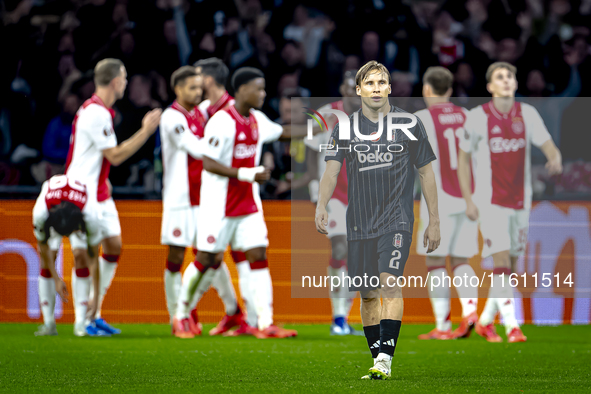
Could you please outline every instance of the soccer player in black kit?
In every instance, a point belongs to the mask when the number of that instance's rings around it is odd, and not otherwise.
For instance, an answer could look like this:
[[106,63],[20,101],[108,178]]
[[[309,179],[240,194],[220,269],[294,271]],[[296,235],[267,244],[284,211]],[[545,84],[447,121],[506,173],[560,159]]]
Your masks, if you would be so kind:
[[[390,141],[387,132],[388,113],[392,113],[392,124],[412,123],[405,111],[389,103],[388,96],[391,92],[391,78],[387,68],[375,61],[370,61],[359,70],[356,76],[356,91],[362,101],[362,108],[350,117],[350,139],[339,139],[339,123],[334,128],[326,155],[327,166],[321,180],[315,222],[318,232],[325,234],[328,221],[326,206],[333,192],[342,163],[346,160],[348,181],[348,206],[346,219],[350,278],[358,282],[350,284],[350,291],[360,291],[362,300],[361,313],[366,338],[375,364],[363,378],[381,380],[391,378],[391,362],[399,335],[403,310],[402,290],[397,284],[397,278],[402,276],[409,253],[414,222],[413,203],[414,166],[418,169],[422,189],[429,212],[429,224],[423,236],[423,241],[429,253],[438,247],[440,240],[439,220],[435,179],[430,162],[436,159],[430,145],[424,128],[420,120],[412,127],[394,129]],[[354,121],[359,132],[364,135],[378,134],[382,130],[381,136],[371,140],[362,140],[354,135]],[[395,114],[405,114],[408,118],[396,118]],[[365,274],[366,279],[359,285]]]

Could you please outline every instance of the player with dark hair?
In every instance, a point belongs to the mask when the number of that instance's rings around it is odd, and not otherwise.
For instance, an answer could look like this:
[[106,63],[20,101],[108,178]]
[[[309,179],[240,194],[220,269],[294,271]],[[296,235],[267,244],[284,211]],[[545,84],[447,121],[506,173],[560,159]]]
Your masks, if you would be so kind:
[[[66,176],[84,180],[88,189],[88,198],[98,201],[99,214],[102,218],[99,229],[103,248],[103,252],[99,259],[100,283],[99,293],[92,296],[99,299],[94,321],[97,327],[114,334],[121,331],[112,327],[101,317],[101,308],[103,300],[114,276],[121,252],[121,229],[117,210],[111,195],[111,186],[108,180],[110,166],[121,164],[141,148],[156,129],[160,120],[161,110],[155,109],[147,113],[142,120],[142,127],[130,138],[118,145],[113,126],[113,120],[115,113],[111,107],[115,102],[123,97],[127,84],[127,72],[121,60],[109,58],[99,61],[94,70],[96,90],[92,97],[80,107],[74,120],[66,164]],[[71,236],[73,249],[86,249],[86,241],[76,233]]]
[[[328,110],[339,110],[349,115],[360,109],[361,101],[355,90],[355,81],[357,70],[349,70],[344,73],[339,89],[343,99],[322,106],[318,111],[327,122],[329,130],[317,134],[311,139],[303,139],[308,148],[306,152],[306,158],[307,172],[312,179],[309,184],[310,199],[315,204],[318,200],[319,180],[325,170],[325,152],[319,152],[319,147],[328,144],[332,130],[338,121],[336,116],[325,111]],[[335,191],[328,203],[327,210],[331,216],[327,231],[327,235],[331,243],[331,256],[329,261],[328,272],[329,276],[335,276],[341,278],[348,275],[347,266],[347,245],[346,212],[348,202],[347,195],[347,174],[346,167],[342,166],[338,176]],[[331,335],[362,335],[347,323],[347,321],[354,295],[344,284],[330,292],[333,320],[330,330]]]
[[[494,265],[492,282],[484,309],[475,328],[476,332],[490,342],[503,342],[493,325],[497,311],[501,315],[509,342],[525,342],[527,338],[520,329],[515,310],[514,290],[509,281],[511,273],[515,271],[518,258],[525,253],[532,196],[530,149],[531,144],[539,148],[548,159],[546,166],[550,176],[562,173],[562,156],[554,143],[540,115],[534,107],[528,104],[514,101],[517,88],[516,67],[506,62],[497,62],[490,65],[486,73],[487,89],[492,96],[492,100],[471,110],[468,115],[464,127],[466,132],[460,134],[458,165],[458,178],[462,196],[466,201],[466,216],[473,221],[479,220],[480,228],[484,241],[482,257],[492,256]],[[475,187],[472,192],[470,162],[471,156]]]
[[[266,253],[268,243],[266,226],[262,212],[258,183],[269,179],[270,171],[259,165],[261,144],[280,138],[290,138],[291,127],[284,127],[272,122],[261,112],[255,109],[262,106],[266,95],[264,74],[258,69],[245,67],[236,71],[232,79],[232,84],[236,94],[235,103],[216,113],[206,125],[204,138],[207,144],[203,157],[202,188],[200,198],[200,220],[198,224],[197,240],[198,248],[196,265],[198,269],[184,275],[182,287],[191,295],[200,296],[209,286],[213,276],[211,268],[221,264],[222,253],[230,243],[233,250],[243,251],[252,268],[249,278],[257,315],[258,329],[253,334],[260,338],[283,338],[297,335],[297,331],[284,329],[273,325],[272,296],[272,285]],[[189,318],[189,308],[179,302],[176,316],[182,322]]]
[[[459,135],[464,132],[463,127],[468,111],[451,103],[449,99],[452,93],[453,75],[447,68],[439,67],[429,67],[423,77],[423,88],[422,92],[427,108],[415,114],[423,123],[428,138],[438,158],[432,164],[437,186],[437,193],[439,200],[440,226],[442,230],[441,243],[438,249],[427,256],[426,249],[421,243],[417,243],[417,253],[426,256],[426,263],[432,282],[427,284],[437,327],[428,333],[419,335],[418,339],[452,339],[458,337],[467,338],[479,318],[476,312],[478,299],[477,287],[469,286],[470,279],[476,275],[468,260],[478,252],[478,232],[477,223],[469,220],[465,214],[466,205],[462,197],[457,175]],[[450,315],[450,288],[451,278],[447,277],[446,258],[449,254],[454,277],[460,277],[462,285],[456,288],[462,308],[462,322],[459,328],[452,333]],[[422,233],[429,220],[426,202],[422,197],[420,205],[419,233]],[[464,277],[468,278],[466,283],[462,282]],[[438,278],[439,283],[433,279]]]
[[[362,108],[349,117],[350,130],[357,129],[367,140],[352,135],[349,139],[340,139],[341,121],[335,126],[329,143],[331,149],[326,152],[326,168],[320,182],[319,196],[315,217],[316,229],[326,235],[330,217],[326,208],[336,186],[338,175],[345,160],[347,168],[348,188],[347,230],[349,275],[353,278],[369,277],[370,281],[359,285],[352,281],[349,287],[350,291],[361,291],[361,313],[366,339],[375,364],[363,379],[389,379],[391,375],[391,365],[400,330],[403,307],[402,291],[397,282],[397,278],[403,275],[411,244],[414,218],[413,209],[413,166],[418,169],[423,193],[429,210],[429,224],[423,236],[423,241],[429,253],[438,248],[440,240],[436,185],[431,163],[435,158],[422,124],[417,118],[413,127],[393,129],[391,141],[386,132],[389,121],[395,124],[408,123],[408,119],[391,116],[407,112],[389,103],[388,96],[391,92],[391,77],[386,67],[375,61],[370,61],[361,68],[356,75],[356,92],[361,98]],[[377,284],[370,279],[377,278]]]
[[[201,159],[202,149],[201,140],[203,136],[206,119],[197,106],[202,96],[202,78],[192,66],[182,66],[171,75],[171,87],[175,93],[176,99],[171,106],[163,112],[160,125],[160,134],[162,143],[163,175],[163,210],[161,236],[161,243],[168,246],[168,253],[164,275],[165,292],[172,330],[175,335],[174,320],[181,284],[181,269],[187,247],[196,247],[196,230],[197,226],[202,165]],[[192,336],[201,334],[201,324],[192,320],[188,331]]]
[[62,238],[81,232],[88,241],[87,248],[74,250],[75,264],[72,274],[72,286],[75,316],[74,332],[75,336],[106,336],[111,335],[86,321],[87,306],[91,313],[98,308],[98,297],[89,306],[90,278],[89,266],[93,269],[93,283],[95,290],[99,287],[98,262],[98,246],[100,242],[99,225],[96,202],[88,198],[86,187],[80,182],[64,175],[56,175],[42,184],[42,190],[33,209],[33,219],[34,233],[38,243],[38,247],[41,258],[41,270],[39,278],[39,297],[44,323],[35,334],[36,336],[57,335],[54,313],[56,292],[67,302],[68,293],[65,284],[56,271],[55,262]]

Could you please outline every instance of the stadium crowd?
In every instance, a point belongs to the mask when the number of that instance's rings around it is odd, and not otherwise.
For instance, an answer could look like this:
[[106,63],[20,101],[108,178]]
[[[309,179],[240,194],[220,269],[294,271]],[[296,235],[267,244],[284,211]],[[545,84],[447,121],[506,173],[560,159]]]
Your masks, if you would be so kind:
[[[272,119],[287,123],[291,119],[290,96],[336,97],[344,71],[358,68],[370,60],[378,60],[392,72],[392,97],[420,97],[422,73],[430,66],[443,65],[454,73],[454,94],[459,104],[471,97],[486,97],[485,68],[493,61],[507,61],[517,66],[518,94],[523,97],[555,97],[560,105],[554,127],[545,119],[552,137],[573,168],[558,186],[564,191],[591,188],[591,154],[584,148],[591,136],[574,126],[582,121],[567,114],[585,103],[571,98],[591,96],[591,0],[418,0],[348,0],[337,3],[283,0],[5,0],[0,6],[2,22],[0,29],[0,141],[0,185],[39,185],[53,174],[62,173],[67,154],[72,121],[80,104],[90,97],[94,89],[92,71],[98,60],[108,57],[122,59],[130,76],[126,97],[116,104],[115,132],[119,141],[125,140],[140,127],[142,117],[152,108],[169,106],[174,97],[168,83],[173,70],[203,58],[218,57],[233,71],[242,66],[258,67],[266,74],[268,95],[263,110]],[[113,186],[138,186],[147,193],[160,193],[160,142],[156,135],[130,159],[110,173]],[[301,141],[277,142],[268,147],[264,163],[276,167],[270,184],[263,188],[263,198],[285,198],[291,195],[286,185],[294,176],[291,162],[304,163],[305,147]]]

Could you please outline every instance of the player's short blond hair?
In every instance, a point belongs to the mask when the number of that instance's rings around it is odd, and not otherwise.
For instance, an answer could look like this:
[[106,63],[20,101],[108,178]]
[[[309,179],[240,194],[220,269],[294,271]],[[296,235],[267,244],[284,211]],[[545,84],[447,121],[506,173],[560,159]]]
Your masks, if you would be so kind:
[[122,61],[118,59],[111,58],[107,58],[102,60],[98,62],[94,69],[94,81],[96,86],[107,86],[115,78],[121,75],[121,68],[125,66]]
[[427,69],[423,77],[423,84],[428,84],[432,89],[434,94],[439,96],[443,96],[453,85],[453,81],[454,77],[450,70],[446,68],[439,66],[434,66]]
[[362,81],[364,81],[370,73],[374,71],[378,71],[382,73],[387,75],[388,79],[388,84],[391,84],[391,76],[389,70],[382,64],[376,61],[370,61],[362,66],[357,73],[355,78],[356,86],[360,86]]
[[515,76],[516,76],[517,68],[513,65],[507,62],[495,62],[488,67],[486,74],[486,79],[489,84],[491,82],[493,73],[498,69],[502,69],[503,68],[508,70]]

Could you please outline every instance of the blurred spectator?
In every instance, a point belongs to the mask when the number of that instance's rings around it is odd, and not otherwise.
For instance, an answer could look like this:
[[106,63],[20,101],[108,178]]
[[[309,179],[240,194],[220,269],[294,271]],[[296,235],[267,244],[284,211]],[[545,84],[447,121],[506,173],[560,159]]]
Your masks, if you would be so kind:
[[69,145],[72,128],[72,124],[77,111],[81,104],[80,99],[75,95],[71,93],[64,97],[62,110],[59,115],[52,119],[47,126],[43,139],[42,156],[42,161],[31,168],[34,177],[38,183],[42,183],[54,175],[64,173],[65,165],[69,149]]
[[[116,103],[117,114],[114,122],[116,135],[118,141],[123,141],[130,137],[141,127],[141,123],[144,116],[148,111],[154,108],[160,107],[160,103],[153,96],[153,82],[149,76],[141,74],[133,75],[129,80],[129,85],[127,89],[127,96],[122,100]],[[111,169],[110,180],[114,186],[144,186],[143,176],[151,176],[154,147],[155,147],[155,136],[152,136],[135,154],[122,164]]]
[[[266,74],[268,96],[264,109],[272,117],[284,118],[287,104],[282,97],[295,88],[301,96],[337,96],[343,70],[360,68],[367,60],[379,60],[392,72],[392,97],[398,97],[396,105],[415,107],[415,102],[404,97],[420,95],[421,77],[427,67],[438,64],[448,67],[455,74],[454,95],[460,105],[476,104],[475,98],[489,99],[484,74],[489,64],[496,60],[509,61],[518,67],[519,92],[538,107],[555,141],[561,145],[565,159],[591,159],[585,149],[587,134],[580,132],[578,115],[586,113],[586,104],[568,97],[591,95],[591,0],[350,0],[336,7],[331,3],[289,0],[8,0],[1,3],[0,51],[3,55],[0,65],[0,160],[10,164],[9,182],[34,185],[36,181],[30,174],[30,166],[43,158],[43,163],[50,161],[41,143],[53,130],[66,129],[66,109],[60,104],[72,101],[72,93],[84,101],[93,93],[92,69],[99,59],[113,57],[123,60],[130,76],[130,90],[127,98],[117,104],[117,133],[123,138],[139,128],[138,118],[148,107],[169,105],[171,94],[167,81],[175,68],[212,56],[220,57],[231,70],[247,65],[259,68]],[[152,165],[151,145],[136,155],[129,164],[113,171],[114,182],[118,184],[142,184],[141,173]],[[296,144],[282,154],[298,157]],[[0,169],[0,178],[7,172]]]
[[[302,138],[294,139],[290,141],[278,141],[265,145],[262,162],[272,169],[271,178],[262,188],[264,198],[272,198],[287,199],[292,198],[295,190],[299,189],[295,198],[306,198],[307,190],[303,188],[308,185],[309,180],[300,182],[297,181],[303,177],[306,172],[305,157],[306,149]],[[305,123],[304,107],[308,105],[307,100],[303,99],[301,88],[291,88],[284,91],[279,101],[279,109],[280,117],[274,121],[281,124],[298,123]]]

